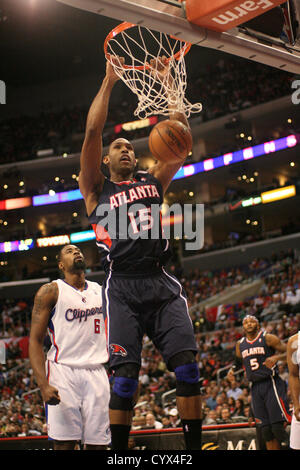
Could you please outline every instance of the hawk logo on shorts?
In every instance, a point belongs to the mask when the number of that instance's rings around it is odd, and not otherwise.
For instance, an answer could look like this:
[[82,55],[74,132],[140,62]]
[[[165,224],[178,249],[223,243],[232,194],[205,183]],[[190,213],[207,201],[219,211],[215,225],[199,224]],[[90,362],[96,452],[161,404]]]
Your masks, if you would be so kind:
[[126,349],[119,345],[115,344],[110,344],[110,348],[112,356],[113,355],[119,355],[123,357],[126,357],[128,353],[127,353]]

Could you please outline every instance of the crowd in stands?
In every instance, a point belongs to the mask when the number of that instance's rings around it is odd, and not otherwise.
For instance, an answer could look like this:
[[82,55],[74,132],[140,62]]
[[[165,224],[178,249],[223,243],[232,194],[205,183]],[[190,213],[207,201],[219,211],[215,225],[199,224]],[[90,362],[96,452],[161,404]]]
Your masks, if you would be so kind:
[[[253,62],[242,61],[237,58],[226,59],[206,66],[195,76],[191,75],[188,82],[187,97],[192,103],[201,101],[203,105],[202,118],[206,121],[290,94],[292,76],[282,71]],[[16,161],[36,159],[37,151],[52,148],[55,156],[65,152],[72,153],[80,151],[89,103],[84,107],[76,107],[58,112],[44,112],[37,116],[20,116],[0,123],[0,163],[10,163]],[[136,106],[136,99],[129,90],[125,89],[122,93],[122,99],[117,107],[110,109],[103,137],[104,145],[108,145],[116,137],[114,125],[134,120],[133,112]],[[148,136],[149,129],[143,128],[125,135],[131,139]],[[117,134],[118,138],[124,134]]]
[[[248,422],[251,418],[251,402],[248,382],[243,374],[236,375],[236,383],[230,384],[226,379],[227,369],[233,361],[236,341],[243,336],[242,321],[246,314],[253,314],[258,318],[262,329],[277,336],[284,341],[300,329],[300,255],[292,249],[287,252],[274,253],[269,259],[254,259],[249,265],[238,268],[224,269],[214,272],[197,269],[185,273],[178,267],[171,267],[172,272],[178,275],[188,296],[190,313],[194,328],[199,352],[197,357],[200,371],[203,399],[204,425],[211,425],[236,422]],[[28,359],[28,340],[32,303],[32,299],[20,299],[18,300],[1,300],[0,305],[0,341],[6,342],[6,362],[0,365],[0,437],[14,437],[28,435],[47,435],[43,404]],[[175,375],[168,370],[159,353],[154,347],[152,342],[145,335],[142,356],[139,395],[134,414],[132,430],[180,427],[175,395]],[[256,295],[233,304],[221,306],[214,318],[201,302],[221,293],[228,287],[239,286],[259,277],[263,280]],[[283,379],[287,381],[288,375],[285,362],[279,364],[279,373]]]

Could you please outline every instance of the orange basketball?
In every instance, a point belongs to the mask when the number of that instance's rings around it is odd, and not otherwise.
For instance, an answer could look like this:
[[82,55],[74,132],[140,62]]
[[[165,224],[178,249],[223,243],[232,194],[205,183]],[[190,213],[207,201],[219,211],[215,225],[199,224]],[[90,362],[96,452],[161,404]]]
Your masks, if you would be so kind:
[[179,162],[183,163],[186,158],[192,149],[192,137],[190,129],[179,121],[173,120],[164,120],[155,125],[150,134],[149,139],[149,147],[152,154],[155,158],[160,161],[174,163]]

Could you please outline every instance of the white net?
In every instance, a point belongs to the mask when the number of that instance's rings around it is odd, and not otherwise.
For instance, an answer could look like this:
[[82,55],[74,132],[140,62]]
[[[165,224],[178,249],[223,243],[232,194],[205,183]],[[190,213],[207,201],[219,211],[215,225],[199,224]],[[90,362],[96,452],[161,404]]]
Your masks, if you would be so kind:
[[[145,118],[151,115],[170,115],[170,110],[184,113],[187,117],[202,110],[201,103],[191,104],[185,96],[187,84],[187,76],[184,55],[190,47],[189,43],[160,32],[153,32],[147,28],[135,25],[131,25],[120,31],[116,30],[110,36],[106,43],[105,50],[107,58],[113,66],[116,73],[138,98],[138,104],[134,114],[140,118]],[[164,57],[164,75],[160,72],[159,67],[149,66],[154,62],[162,64],[162,57]],[[119,58],[124,58],[124,64]]]

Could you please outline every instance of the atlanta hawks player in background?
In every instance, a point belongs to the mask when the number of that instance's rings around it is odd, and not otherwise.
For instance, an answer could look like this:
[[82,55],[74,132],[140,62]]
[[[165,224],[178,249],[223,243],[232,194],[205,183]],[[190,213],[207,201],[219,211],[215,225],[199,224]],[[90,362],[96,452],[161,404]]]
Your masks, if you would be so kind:
[[[246,335],[236,343],[236,362],[235,367],[240,368],[243,364],[247,378],[251,384],[251,401],[253,412],[257,425],[261,427],[261,434],[262,438],[265,443],[267,450],[281,450],[281,443],[287,443],[288,439],[283,423],[291,421],[287,397],[287,384],[278,376],[277,361],[286,359],[286,345],[280,341],[278,337],[272,334],[268,334],[261,329],[257,318],[251,315],[247,315],[243,321],[243,328]],[[227,375],[229,381],[235,380],[233,367]]]
[[[108,360],[105,329],[102,307],[101,285],[85,280],[85,262],[81,252],[75,245],[65,245],[58,255],[58,266],[65,277],[41,286],[35,297],[31,324],[29,354],[32,368],[45,404],[48,429],[48,436],[54,440],[54,450],[74,450],[77,441],[81,441],[87,450],[105,449],[110,442],[110,437],[108,407],[110,394],[108,377],[104,365]],[[47,329],[52,343],[48,353],[45,367],[44,342]]]

